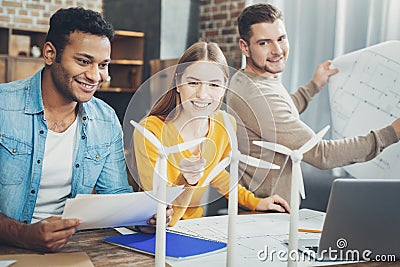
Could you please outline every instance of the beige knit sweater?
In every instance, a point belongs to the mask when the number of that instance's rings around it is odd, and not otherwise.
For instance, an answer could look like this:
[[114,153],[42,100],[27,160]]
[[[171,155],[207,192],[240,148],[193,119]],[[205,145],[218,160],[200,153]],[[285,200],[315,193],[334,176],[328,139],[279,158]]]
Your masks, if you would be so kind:
[[[269,161],[281,166],[281,170],[267,170],[241,165],[240,169],[242,173],[240,183],[247,188],[254,192],[257,197],[266,197],[276,193],[290,202],[291,169],[292,165],[285,155],[268,151],[252,144],[256,140],[267,141],[277,143],[292,149],[297,149],[315,135],[314,131],[299,119],[299,113],[303,112],[314,95],[319,91],[317,87],[312,81],[300,88],[290,96],[282,84],[280,78],[265,78],[249,72],[240,71],[233,75],[227,95],[228,111],[237,119],[239,148],[242,153],[247,153],[255,157]],[[371,131],[368,135],[336,140],[323,140],[308,152],[304,154],[303,161],[315,167],[322,169],[327,169],[370,160],[378,155],[385,148],[394,143],[398,142],[397,136],[392,126],[388,126],[382,129]]]

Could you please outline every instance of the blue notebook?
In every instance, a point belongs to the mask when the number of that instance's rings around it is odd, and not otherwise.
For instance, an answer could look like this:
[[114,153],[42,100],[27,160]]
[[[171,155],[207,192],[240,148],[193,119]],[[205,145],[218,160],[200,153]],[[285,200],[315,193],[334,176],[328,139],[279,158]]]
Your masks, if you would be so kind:
[[[226,248],[226,243],[198,238],[171,232],[166,232],[166,257],[176,259],[180,259],[198,256],[221,251]],[[104,241],[140,252],[153,255],[155,254],[155,234],[136,233],[136,234],[121,235],[105,238]]]

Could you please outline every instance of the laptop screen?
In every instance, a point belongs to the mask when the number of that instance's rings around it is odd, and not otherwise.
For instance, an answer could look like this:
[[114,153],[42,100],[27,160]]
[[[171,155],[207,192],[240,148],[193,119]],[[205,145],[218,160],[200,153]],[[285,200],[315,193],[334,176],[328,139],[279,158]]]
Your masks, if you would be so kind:
[[332,187],[324,224],[318,250],[319,255],[325,259],[336,260],[384,260],[388,257],[395,257],[400,260],[400,180],[393,180],[381,179],[377,180],[367,179],[336,179]]

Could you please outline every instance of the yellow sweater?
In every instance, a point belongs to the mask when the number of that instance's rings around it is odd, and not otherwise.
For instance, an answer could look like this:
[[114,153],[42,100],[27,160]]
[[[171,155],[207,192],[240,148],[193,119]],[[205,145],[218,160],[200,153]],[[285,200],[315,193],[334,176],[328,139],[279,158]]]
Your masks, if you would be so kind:
[[[203,208],[199,205],[203,195],[208,186],[202,186],[203,182],[212,169],[223,159],[227,157],[230,151],[229,137],[224,128],[224,123],[223,116],[221,111],[216,111],[210,119],[210,128],[205,140],[202,144],[202,155],[206,162],[206,166],[203,177],[199,181],[198,186],[190,186],[179,172],[179,164],[183,157],[187,158],[194,155],[188,150],[168,156],[167,173],[169,182],[175,185],[184,185],[186,189],[182,195],[175,200],[173,204],[174,212],[170,225],[173,225],[180,219],[198,218],[203,216]],[[137,168],[139,176],[140,186],[143,190],[152,190],[154,165],[158,157],[158,151],[141,133],[135,130],[134,135],[134,146]],[[183,143],[184,141],[173,123],[165,123],[155,116],[151,116],[141,121],[141,124],[155,135],[161,142],[165,146],[171,146],[179,143]],[[254,210],[261,199],[256,197],[249,191],[239,184],[238,193],[238,201],[240,205],[252,210]],[[211,181],[210,185],[215,188],[218,192],[227,197],[229,189],[229,173],[224,170]],[[234,121],[233,116],[230,121]]]

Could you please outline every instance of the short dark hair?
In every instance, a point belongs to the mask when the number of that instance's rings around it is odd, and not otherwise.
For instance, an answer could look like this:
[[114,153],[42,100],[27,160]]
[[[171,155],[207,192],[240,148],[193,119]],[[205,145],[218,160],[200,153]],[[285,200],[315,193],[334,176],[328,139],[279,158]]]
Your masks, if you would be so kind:
[[249,41],[252,35],[251,26],[254,24],[265,22],[270,23],[274,23],[278,19],[283,20],[283,15],[281,11],[276,7],[270,4],[258,3],[260,4],[255,4],[247,7],[242,11],[237,20],[240,38],[244,40],[249,44]]
[[114,31],[113,26],[102,17],[98,12],[80,7],[72,7],[65,9],[61,8],[52,15],[50,19],[50,26],[46,38],[46,42],[51,42],[55,46],[57,55],[56,57],[56,61],[60,61],[61,54],[69,39],[70,34],[76,31],[107,37],[111,41],[114,36]]

